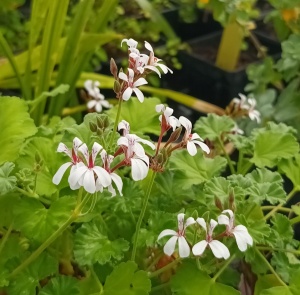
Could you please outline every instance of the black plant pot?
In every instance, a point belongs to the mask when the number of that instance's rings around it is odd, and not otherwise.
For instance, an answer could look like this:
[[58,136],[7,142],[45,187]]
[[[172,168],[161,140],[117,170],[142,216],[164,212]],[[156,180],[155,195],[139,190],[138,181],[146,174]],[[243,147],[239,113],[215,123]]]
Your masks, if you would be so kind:
[[[246,67],[253,62],[260,62],[256,56],[256,50],[252,48],[253,53],[248,53],[242,52],[239,65],[237,69],[231,72],[226,71],[219,68],[214,64],[214,60],[220,41],[222,32],[221,31],[205,36],[194,39],[188,42],[191,48],[191,52],[183,51],[179,53],[179,59],[182,65],[182,70],[167,78],[168,80],[164,81],[164,87],[172,88],[178,91],[183,91],[186,93],[224,108],[228,104],[230,100],[238,95],[238,93],[243,92],[244,88],[248,82],[246,71]],[[268,54],[275,58],[280,58],[281,44],[256,33],[256,36],[263,46],[268,47]],[[253,45],[249,45],[249,52],[251,52],[250,47]]]

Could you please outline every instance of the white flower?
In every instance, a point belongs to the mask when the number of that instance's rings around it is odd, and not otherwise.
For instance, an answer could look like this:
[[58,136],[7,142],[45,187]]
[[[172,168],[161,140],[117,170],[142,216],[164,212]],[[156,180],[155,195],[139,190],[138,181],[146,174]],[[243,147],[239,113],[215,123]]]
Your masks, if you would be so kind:
[[187,219],[185,223],[184,222],[184,213],[180,213],[177,217],[178,221],[178,230],[177,232],[173,230],[169,229],[163,230],[158,237],[158,240],[165,236],[172,236],[167,242],[164,247],[164,253],[169,256],[170,256],[174,253],[176,244],[178,240],[178,244],[179,256],[183,258],[189,256],[190,254],[190,247],[187,242],[185,236],[186,228],[190,225],[195,223],[195,222],[194,218],[190,217]]
[[109,102],[105,100],[90,100],[89,102],[88,100],[87,107],[88,109],[92,109],[95,108],[96,112],[100,113],[102,111],[102,107],[109,108],[113,107],[109,104]]
[[239,93],[240,99],[238,98],[234,98],[233,101],[235,105],[241,109],[246,110],[250,109],[249,108],[248,101],[247,95],[246,97],[244,94]]
[[229,210],[225,210],[221,213],[227,213],[230,217],[226,215],[222,214],[218,217],[218,223],[226,225],[226,231],[228,235],[234,235],[235,238],[238,246],[239,250],[243,252],[247,250],[247,245],[253,246],[253,240],[251,236],[249,234],[247,228],[243,225],[239,225],[235,226],[234,223],[234,215],[232,211],[233,210],[227,209]]
[[143,146],[139,142],[146,144],[155,150],[155,145],[148,140],[144,140],[137,136],[133,134],[127,134],[127,135],[118,139],[117,144],[123,147],[125,151],[125,160],[131,165],[132,169],[132,177],[135,181],[144,179],[147,176],[149,168],[149,159],[144,150]]
[[150,52],[149,59],[146,61],[145,62],[146,66],[143,67],[146,68],[156,72],[159,76],[160,77],[162,76],[157,68],[158,67],[162,70],[164,74],[167,74],[168,72],[173,73],[173,71],[165,65],[160,63],[158,63],[162,60],[154,56],[154,52],[152,47],[146,40],[145,42],[145,46]]
[[256,100],[253,98],[249,98],[248,101],[250,108],[249,106],[248,114],[249,118],[253,121],[256,120],[258,124],[259,123],[261,122],[260,116],[260,112],[256,110],[255,111],[256,104]]
[[185,126],[186,131],[183,139],[186,143],[187,145],[187,149],[190,155],[194,156],[197,152],[197,148],[196,145],[199,145],[202,150],[208,154],[210,153],[210,149],[209,148],[203,141],[203,140],[198,134],[194,133],[193,134],[191,133],[192,129],[192,123],[186,118],[182,116],[179,119],[179,121],[184,128]]
[[160,105],[156,105],[156,112],[163,112],[163,115],[160,115],[159,119],[163,125],[162,117],[164,117],[164,119],[167,125],[166,127],[168,127],[165,129],[168,129],[172,127],[173,131],[177,128],[176,127],[180,126],[180,122],[179,121],[176,117],[172,116],[173,110],[172,108],[166,107],[162,104],[158,104]]
[[95,175],[98,177],[97,180],[104,187],[108,187],[111,183],[111,178],[108,172],[104,168],[95,165],[95,160],[98,153],[102,150],[102,146],[98,143],[94,143],[92,149],[91,156],[85,143],[78,149],[83,155],[86,161],[86,165],[82,162],[79,163],[73,173],[69,176],[69,181],[71,189],[78,186],[83,186],[86,191],[90,193],[95,193],[96,189],[96,184]]
[[104,96],[100,93],[100,88],[99,90],[100,84],[100,82],[98,81],[87,80],[84,82],[84,86],[87,91],[89,95],[90,96],[96,99],[100,100],[104,100]]
[[66,163],[61,166],[53,177],[52,182],[57,185],[59,184],[66,170],[71,166],[71,173],[73,172],[74,168],[81,160],[78,156],[78,149],[83,143],[79,138],[75,137],[73,140],[73,148],[70,150],[65,144],[61,143],[59,143],[57,150],[57,152],[63,152],[69,156],[71,160],[72,161]]
[[243,135],[244,133],[244,131],[238,127],[238,126],[235,122],[235,126],[231,129],[231,133],[236,134]]
[[134,72],[133,70],[129,68],[128,71],[128,77],[125,73],[121,72],[119,74],[119,78],[127,82],[127,87],[125,91],[123,92],[122,99],[126,101],[131,97],[133,91],[135,93],[139,101],[142,102],[144,101],[144,96],[142,92],[136,87],[143,85],[144,85],[148,83],[144,78],[141,78],[137,79],[134,83]]
[[[115,173],[110,171],[110,165],[112,162],[114,158],[112,155],[108,155],[106,151],[103,149],[100,154],[104,165],[105,170],[109,173],[110,176],[112,181],[116,186],[118,190],[120,195],[123,196],[122,191],[123,184],[122,179],[120,176]],[[99,177],[96,182],[96,191],[103,191],[103,186],[100,182]],[[116,192],[112,185],[112,184],[108,186],[108,191],[112,193],[112,197],[116,196]]]
[[206,239],[199,242],[194,245],[192,249],[193,254],[198,256],[203,254],[204,250],[209,246],[213,253],[215,257],[220,258],[228,259],[230,257],[230,253],[228,249],[224,244],[217,240],[213,240],[212,236],[214,228],[215,228],[218,223],[215,220],[211,219],[210,224],[207,231],[207,225],[204,219],[202,218],[197,218],[197,223],[205,230],[206,234]]
[[133,50],[137,48],[138,42],[135,40],[131,38],[129,39],[123,39],[121,42],[121,48],[124,41],[127,45],[128,46],[128,50],[132,51]]
[[125,135],[129,134],[130,130],[130,126],[128,122],[124,120],[123,120],[118,124],[118,128],[119,132],[121,130],[123,130],[123,136],[127,136]]

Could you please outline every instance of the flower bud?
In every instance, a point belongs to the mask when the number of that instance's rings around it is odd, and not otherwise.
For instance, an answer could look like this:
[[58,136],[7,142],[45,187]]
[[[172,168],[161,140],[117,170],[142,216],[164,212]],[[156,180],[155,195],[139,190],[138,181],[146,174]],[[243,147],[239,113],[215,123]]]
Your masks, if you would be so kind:
[[110,64],[110,71],[112,75],[113,75],[116,80],[118,77],[117,72],[118,74],[118,69],[114,59],[112,58],[111,57]]
[[216,207],[221,211],[225,210],[223,208],[223,206],[221,200],[217,197],[215,196],[214,200],[215,202]]
[[171,143],[177,141],[180,136],[182,130],[182,126],[178,127],[180,128],[174,129],[176,130],[172,132],[169,139],[168,140],[166,144],[166,145]]
[[92,122],[89,122],[89,127],[92,132],[96,132],[97,130],[97,125]]
[[115,80],[114,84],[114,88],[113,88],[115,93],[119,93],[121,89],[121,86],[118,80]]

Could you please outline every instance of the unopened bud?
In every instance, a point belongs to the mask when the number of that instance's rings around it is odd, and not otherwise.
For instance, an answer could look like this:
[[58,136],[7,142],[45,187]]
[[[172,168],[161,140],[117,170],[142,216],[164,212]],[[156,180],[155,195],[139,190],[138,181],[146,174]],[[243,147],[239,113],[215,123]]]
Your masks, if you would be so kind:
[[230,194],[229,195],[229,207],[234,213],[235,209],[235,199],[233,191],[231,190]]
[[105,129],[109,127],[110,125],[109,119],[108,116],[105,116],[103,121],[103,125]]
[[112,75],[113,75],[116,80],[117,78],[118,69],[114,59],[112,58],[111,57],[110,64],[110,71]]
[[89,127],[92,132],[96,132],[97,130],[97,125],[92,122],[89,122]]
[[102,136],[103,134],[103,133],[102,129],[99,128],[98,127],[96,132],[98,136]]
[[216,207],[220,209],[221,213],[223,210],[223,206],[221,200],[215,196],[214,200],[215,202]]
[[173,142],[177,141],[180,136],[182,129],[181,125],[179,128],[175,129],[176,130],[171,133],[170,137],[167,142],[168,144]]
[[40,155],[37,151],[35,154],[35,161],[36,163],[40,163],[41,159]]
[[114,88],[113,88],[115,93],[119,93],[121,89],[121,86],[118,80],[115,80],[114,84]]

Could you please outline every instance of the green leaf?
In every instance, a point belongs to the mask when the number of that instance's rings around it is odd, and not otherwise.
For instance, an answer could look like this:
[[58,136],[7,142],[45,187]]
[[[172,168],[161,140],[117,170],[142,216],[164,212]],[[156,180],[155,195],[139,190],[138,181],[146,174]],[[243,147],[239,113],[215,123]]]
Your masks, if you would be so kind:
[[295,187],[299,187],[300,189],[300,154],[296,154],[293,158],[281,160],[278,164],[279,169],[290,179]]
[[212,159],[206,157],[199,151],[195,156],[191,156],[186,150],[181,150],[173,153],[170,159],[170,167],[174,173],[174,179],[178,186],[184,189],[190,189],[194,185],[199,184],[207,180],[210,180],[212,177],[217,176],[226,168],[227,162],[223,157],[218,156]]
[[57,191],[57,186],[53,184],[52,179],[58,168],[61,161],[62,156],[56,152],[57,146],[53,141],[47,138],[41,137],[34,137],[27,142],[25,146],[21,150],[21,157],[17,161],[17,166],[21,169],[26,168],[33,172],[36,164],[36,154],[38,154],[40,161],[40,169],[36,175],[36,182],[32,185],[36,185],[35,189],[37,194],[42,195],[50,196]]
[[[129,101],[123,102],[120,120],[126,120],[130,125],[130,132],[135,134],[136,133],[149,133],[157,135],[161,134],[160,133],[160,123],[158,118],[159,114],[155,110],[155,106],[161,103],[159,99],[154,97],[152,98],[146,98],[144,102],[140,103],[136,97],[132,97]],[[107,111],[108,115],[115,121],[117,114],[118,106],[115,107]]]
[[18,194],[10,193],[0,197],[0,225],[3,226],[9,227],[10,225],[13,221],[15,216],[14,217],[13,211],[15,207],[19,204],[20,199]]
[[193,295],[200,294],[199,291],[200,289],[201,295],[239,295],[240,293],[239,291],[230,286],[226,285],[216,282],[208,275],[204,273],[197,268],[195,264],[189,263],[185,263],[177,270],[175,275],[171,278],[171,284],[172,294],[185,295]]
[[121,289],[122,295],[146,295],[150,293],[151,287],[151,282],[147,275],[146,271],[138,270],[137,272],[137,265],[131,261],[127,261],[129,262],[124,262],[117,266],[109,276],[106,280],[104,287],[104,295],[119,295]]
[[254,295],[260,295],[263,290],[274,287],[275,286],[280,286],[280,284],[277,278],[272,274],[266,274],[268,275],[260,276],[258,279],[255,285]]
[[13,295],[31,295],[36,294],[36,288],[39,284],[39,281],[57,272],[58,270],[58,265],[57,261],[48,254],[44,252],[23,271],[15,277],[11,283],[8,288],[8,294]]
[[274,287],[267,289],[261,291],[260,295],[297,295],[297,293],[292,292],[289,287],[285,286],[280,286],[276,287]]
[[284,215],[279,213],[277,213],[272,217],[271,221],[273,225],[273,228],[276,232],[277,238],[281,240],[279,241],[283,241],[290,242],[293,238],[294,232],[289,219]]
[[41,290],[40,295],[58,295],[67,294],[78,295],[79,293],[78,284],[78,280],[72,277],[64,276],[60,276],[58,277],[52,278],[50,282],[43,288]]
[[17,178],[14,176],[10,176],[10,174],[14,168],[15,167],[14,163],[8,162],[7,162],[0,166],[0,195],[2,195],[14,190],[15,186],[16,188],[16,184]]
[[255,136],[254,143],[254,154],[251,160],[254,164],[260,167],[266,166],[271,167],[275,166],[281,159],[287,159],[292,157],[299,152],[299,145],[296,139],[292,134],[279,132],[268,130],[269,131],[260,132]]
[[0,97],[0,127],[1,125],[0,134],[0,165],[7,161],[13,161],[17,158],[19,153],[20,147],[26,138],[33,135],[38,131],[34,124],[27,111],[27,106],[24,100],[22,100],[16,97]]
[[215,114],[208,114],[207,117],[202,117],[195,123],[194,128],[195,132],[197,132],[202,138],[206,139],[206,138],[212,141],[214,141],[221,137],[224,133],[228,133],[233,129],[235,125],[234,120],[227,116],[219,116]]
[[273,172],[264,168],[262,169],[257,169],[250,173],[245,176],[251,180],[252,180],[253,185],[248,188],[247,192],[250,196],[251,200],[258,204],[260,204],[265,200],[269,201],[272,204],[280,203],[284,203],[286,198],[286,194],[282,186],[283,180],[278,172]]
[[101,264],[104,264],[112,260],[118,261],[122,259],[124,255],[124,252],[128,251],[129,247],[129,243],[125,240],[121,238],[113,241],[109,240],[109,239],[104,231],[101,227],[100,221],[94,220],[92,222],[83,224],[81,228],[77,231],[75,235],[74,248],[74,253],[76,261],[81,265],[91,265],[97,262]]
[[71,214],[71,213],[75,206],[75,199],[67,196],[66,196],[54,201],[48,210],[38,200],[30,198],[25,198],[20,201],[17,207],[16,206],[14,212],[18,217],[15,221],[15,227],[20,230],[27,237],[35,240],[39,242],[43,242],[55,231],[65,222],[67,221]]

